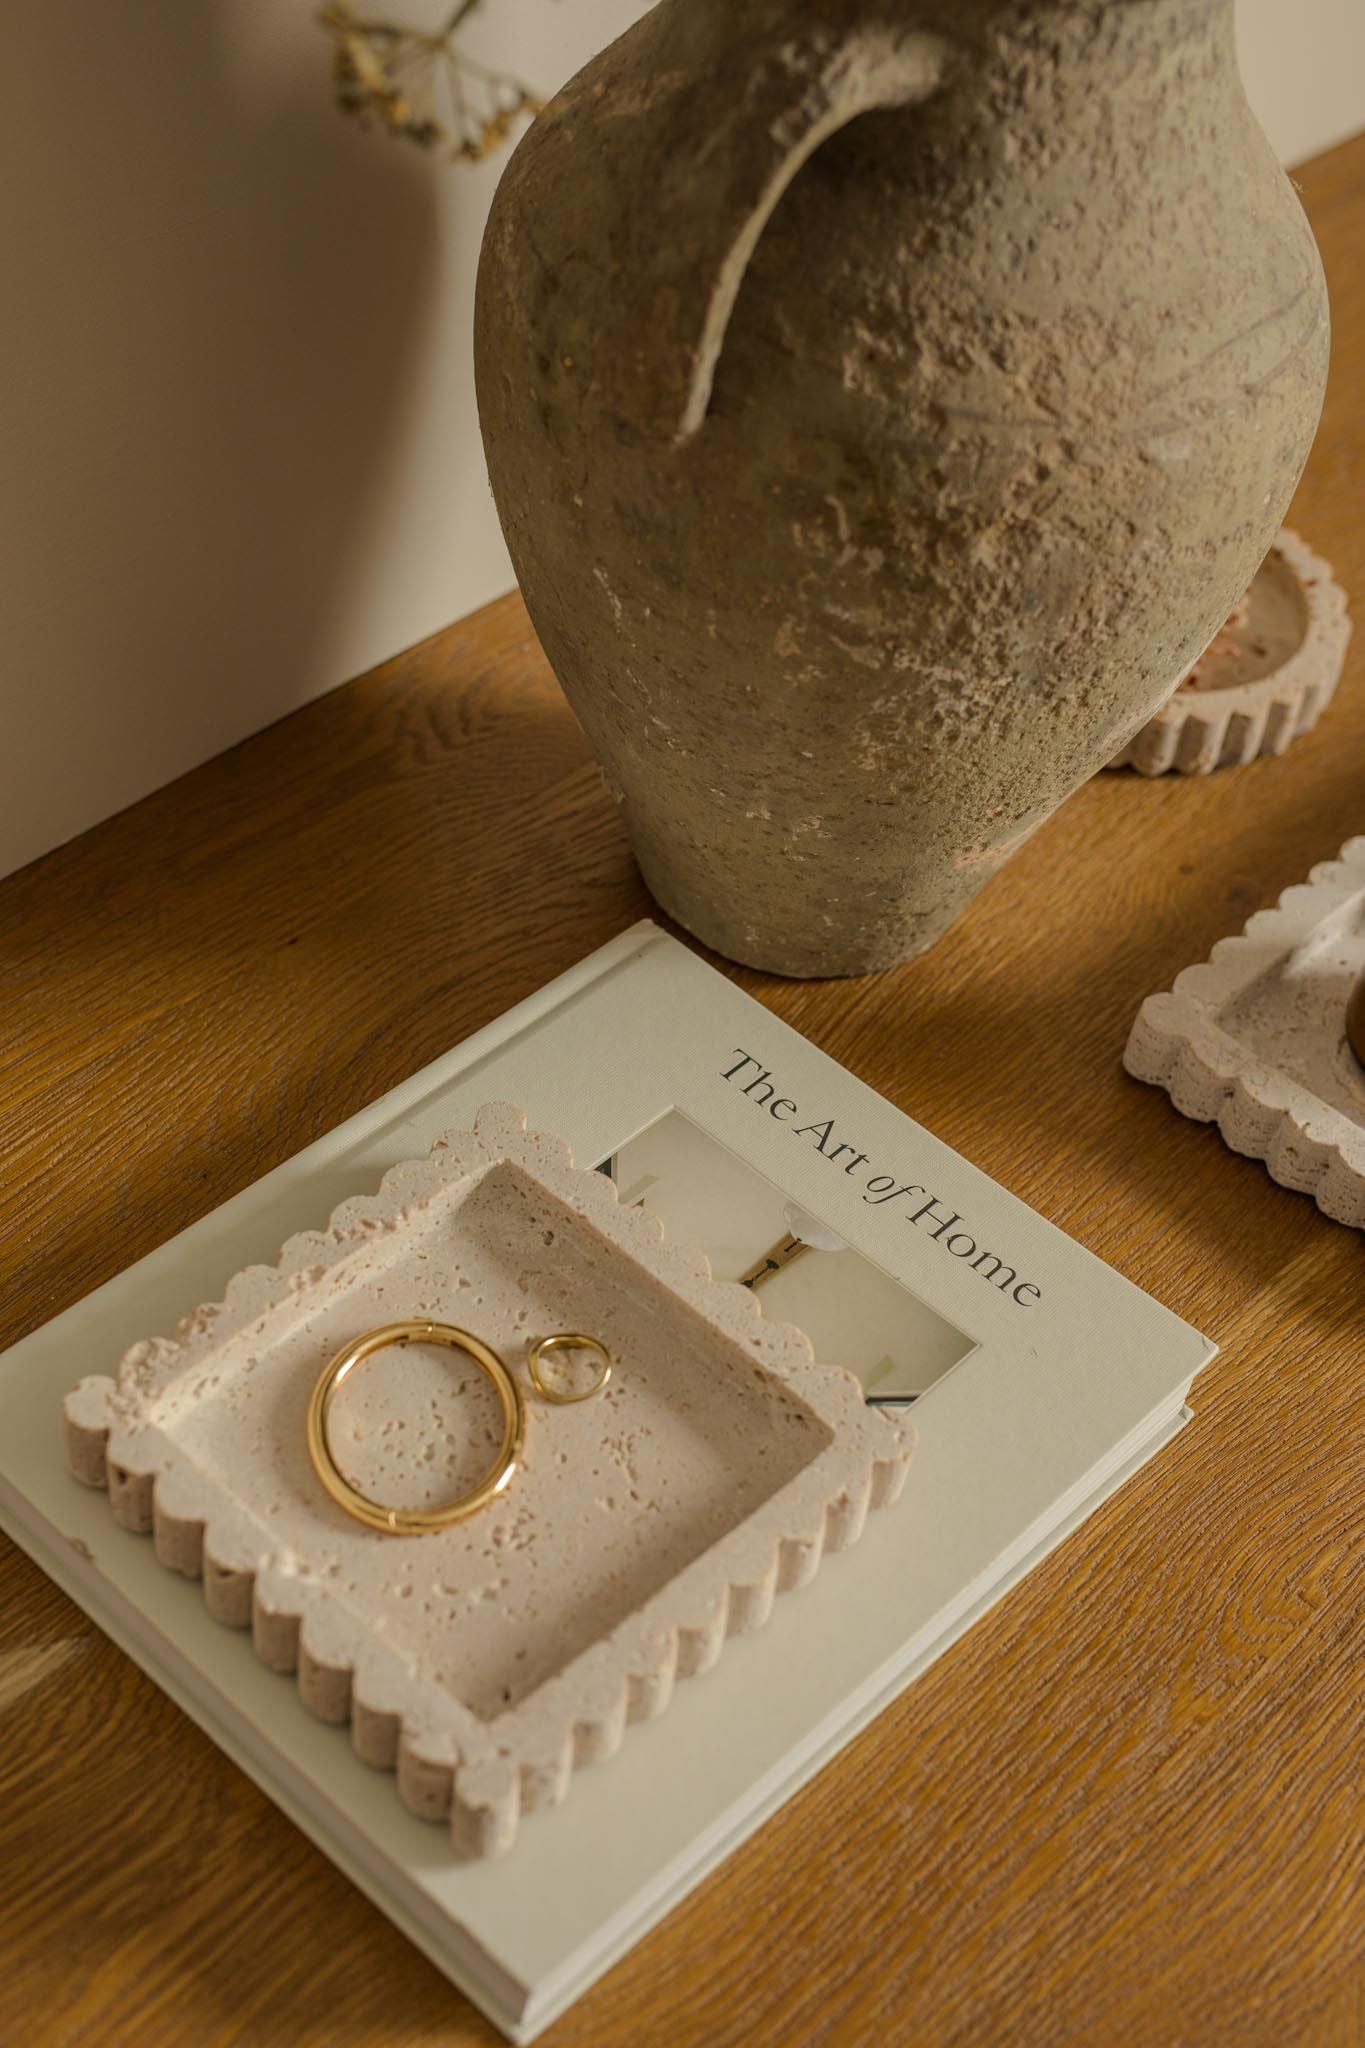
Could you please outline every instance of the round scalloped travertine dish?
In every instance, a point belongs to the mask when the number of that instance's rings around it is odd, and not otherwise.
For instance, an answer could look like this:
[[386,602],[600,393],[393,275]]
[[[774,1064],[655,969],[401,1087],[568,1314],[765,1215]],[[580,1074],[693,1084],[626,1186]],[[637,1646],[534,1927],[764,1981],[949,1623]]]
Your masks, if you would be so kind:
[[1293,739],[1310,730],[1335,693],[1351,632],[1345,596],[1326,563],[1289,530],[1283,528],[1243,599],[1173,694],[1109,766],[1130,767],[1149,777],[1172,771],[1199,775],[1285,751]]
[[[468,1131],[444,1134],[426,1158],[392,1168],[375,1197],[344,1202],[324,1230],[291,1238],[277,1264],[236,1274],[221,1303],[195,1310],[172,1337],[135,1345],[112,1376],[83,1379],[64,1404],[68,1465],[85,1484],[106,1487],[116,1520],[153,1538],[162,1564],[197,1579],[216,1619],[250,1631],[259,1658],[295,1678],[303,1704],[325,1721],[350,1724],[353,1747],[367,1763],[393,1769],[409,1809],[447,1825],[461,1854],[495,1854],[513,1842],[521,1814],[562,1799],[574,1768],[612,1754],[629,1723],[664,1711],[675,1679],[709,1668],[729,1635],[761,1626],[776,1594],[799,1587],[901,1489],[914,1439],[909,1426],[865,1405],[855,1377],[814,1361],[802,1332],[764,1319],[750,1290],[712,1279],[702,1254],[663,1243],[660,1223],[642,1208],[621,1208],[605,1175],[575,1168],[561,1139],[528,1133],[518,1111],[495,1104]],[[312,1386],[330,1354],[371,1326],[411,1316],[458,1324],[492,1345],[528,1391],[525,1455],[505,1492],[469,1520],[426,1536],[394,1539],[351,1519],[325,1494],[308,1461],[303,1422]],[[332,1409],[332,1447],[351,1482],[382,1501],[426,1507],[460,1492],[486,1463],[498,1420],[491,1387],[456,1354],[416,1345],[367,1360]],[[555,1330],[588,1330],[610,1348],[611,1385],[575,1407],[537,1401],[525,1372],[527,1342]]]

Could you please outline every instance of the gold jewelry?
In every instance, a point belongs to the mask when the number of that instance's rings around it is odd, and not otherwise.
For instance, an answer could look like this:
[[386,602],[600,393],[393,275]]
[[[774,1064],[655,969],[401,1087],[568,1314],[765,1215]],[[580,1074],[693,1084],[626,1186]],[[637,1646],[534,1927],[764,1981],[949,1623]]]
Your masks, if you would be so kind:
[[[478,1338],[455,1326],[429,1321],[408,1321],[373,1328],[337,1352],[325,1367],[314,1388],[307,1415],[307,1445],[314,1468],[327,1493],[347,1514],[373,1528],[394,1535],[424,1534],[456,1524],[478,1511],[506,1487],[518,1463],[524,1442],[525,1410],[521,1388],[498,1356]],[[381,1347],[424,1341],[466,1353],[493,1384],[503,1415],[502,1439],[496,1458],[486,1475],[462,1496],[429,1509],[394,1507],[373,1500],[349,1484],[337,1467],[327,1435],[330,1401],[352,1370]],[[568,1341],[593,1345],[593,1339],[574,1339]]]
[[[605,1346],[595,1338],[581,1333],[559,1333],[536,1340],[528,1349],[528,1364],[531,1378],[538,1393],[549,1402],[564,1405],[574,1403],[590,1397],[605,1388],[611,1378],[612,1366],[610,1355]],[[601,1370],[592,1384],[579,1392],[568,1391],[555,1386],[541,1374],[541,1363],[546,1354],[554,1350],[582,1349],[592,1353],[600,1361]]]

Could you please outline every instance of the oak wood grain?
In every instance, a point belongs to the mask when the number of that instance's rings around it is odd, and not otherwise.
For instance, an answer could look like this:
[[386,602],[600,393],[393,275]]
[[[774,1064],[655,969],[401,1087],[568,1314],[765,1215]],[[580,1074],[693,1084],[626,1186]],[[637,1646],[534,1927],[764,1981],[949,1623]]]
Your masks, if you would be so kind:
[[[797,985],[731,969],[762,1002],[1224,1346],[1199,1386],[1196,1423],[912,1688],[551,2031],[554,2048],[873,2043],[928,2047],[1344,2048],[1365,2038],[1365,1839],[1360,1778],[1365,1627],[1365,1279],[1361,1241],[1120,1072],[1119,1055],[1137,1003],[1365,824],[1365,627],[1334,707],[1286,757],[1199,781],[1102,775],[1075,796],[925,958],[866,982]],[[5,1022],[0,1098],[0,1342],[12,1342],[650,910],[616,816],[515,599],[508,599],[306,709],[0,885]],[[38,2048],[465,2048],[493,2031],[21,1553],[2,1546],[0,1582],[0,2041]],[[1337,339],[1327,411],[1291,520],[1332,563],[1365,617],[1365,136],[1299,174],[1329,272]]]

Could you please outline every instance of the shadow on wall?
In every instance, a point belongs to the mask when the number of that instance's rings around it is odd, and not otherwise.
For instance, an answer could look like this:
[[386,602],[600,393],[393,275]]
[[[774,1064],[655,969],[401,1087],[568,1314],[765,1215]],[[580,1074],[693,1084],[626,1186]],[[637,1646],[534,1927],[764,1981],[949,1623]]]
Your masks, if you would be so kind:
[[[435,277],[433,168],[378,136],[357,136],[330,103],[327,47],[305,6],[272,29],[255,6],[143,4],[100,10],[69,3],[23,9],[8,22],[7,63],[26,84],[6,109],[9,164],[0,191],[8,291],[0,338],[0,560],[1,874],[293,707],[321,688],[328,619],[351,569],[398,420]],[[259,46],[246,61],[241,30],[255,25]]]

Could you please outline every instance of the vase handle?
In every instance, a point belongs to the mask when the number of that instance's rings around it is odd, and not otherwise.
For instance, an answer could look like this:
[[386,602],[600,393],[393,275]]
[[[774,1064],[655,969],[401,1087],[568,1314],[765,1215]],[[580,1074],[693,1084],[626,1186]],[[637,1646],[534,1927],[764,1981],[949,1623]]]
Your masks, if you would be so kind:
[[[660,52],[665,90],[653,107],[655,159],[667,165],[648,217],[652,246],[640,266],[650,285],[644,328],[622,336],[625,412],[649,437],[681,445],[697,433],[704,420],[727,327],[749,261],[782,194],[819,145],[858,114],[916,103],[934,91],[945,71],[950,48],[943,38],[882,23],[847,24],[848,6],[804,0],[799,9],[734,0],[744,25],[723,35],[695,33],[710,9],[676,0],[663,38],[681,47]],[[806,17],[794,31],[793,13]]]

